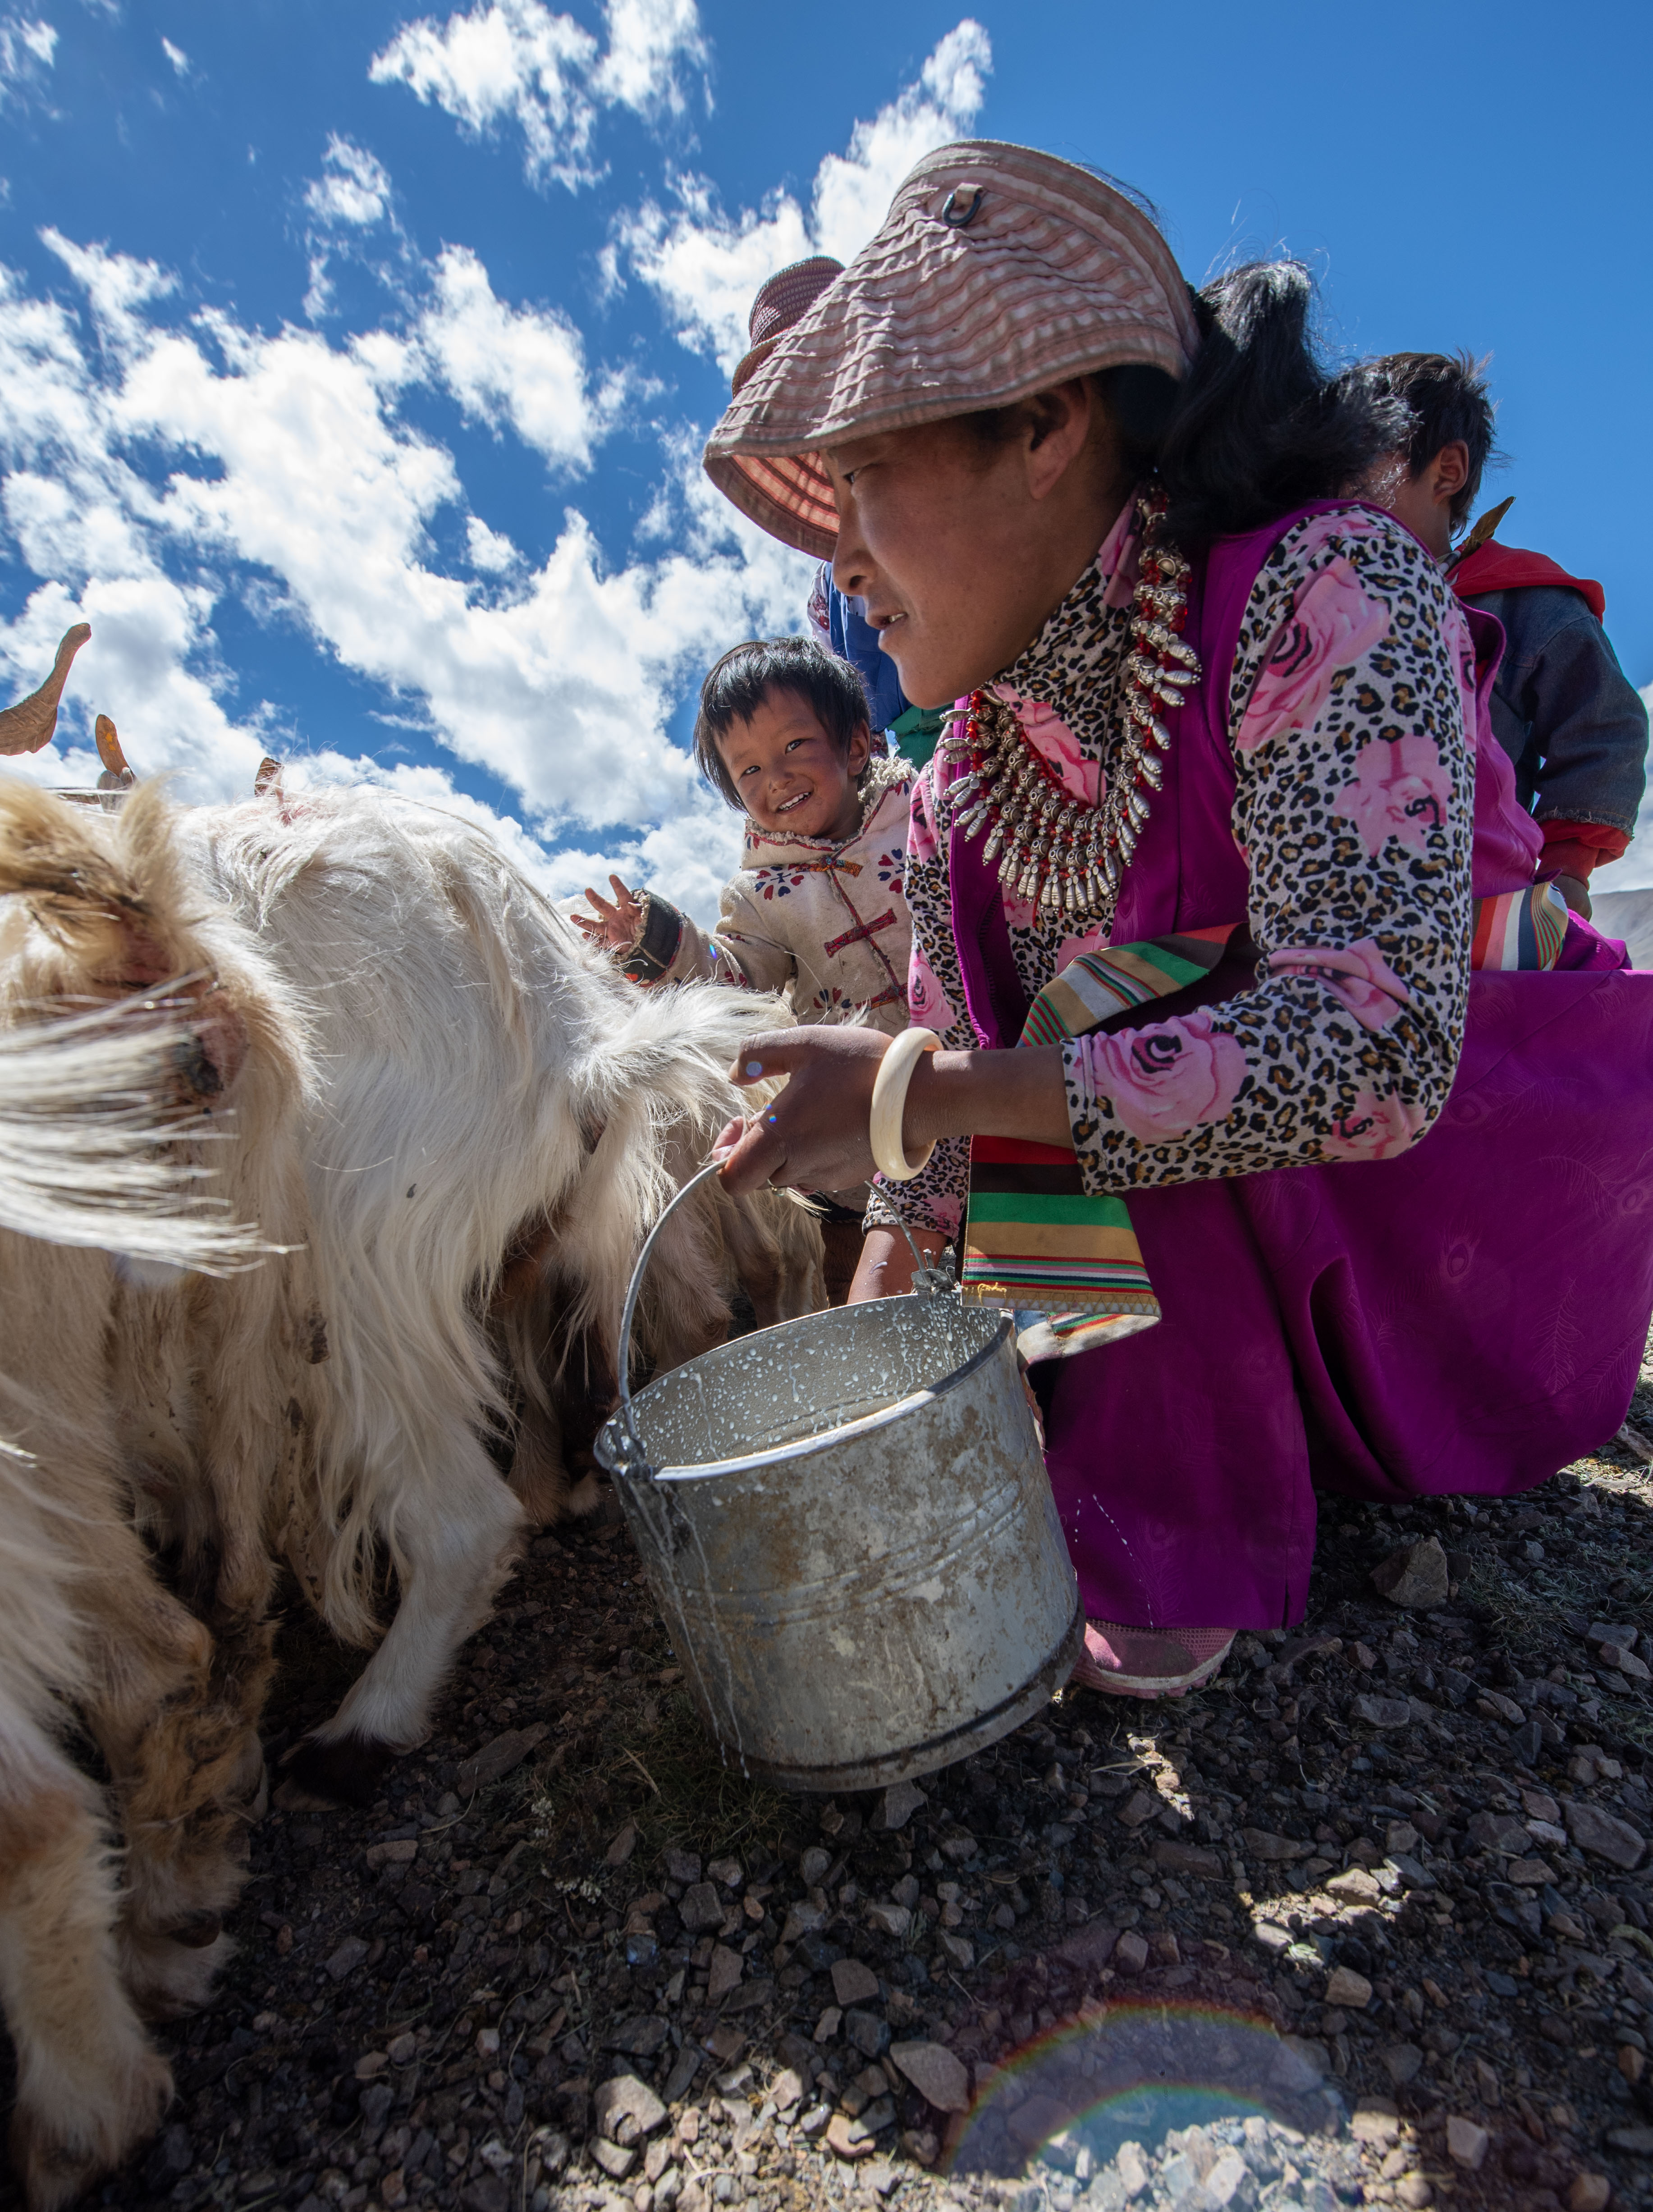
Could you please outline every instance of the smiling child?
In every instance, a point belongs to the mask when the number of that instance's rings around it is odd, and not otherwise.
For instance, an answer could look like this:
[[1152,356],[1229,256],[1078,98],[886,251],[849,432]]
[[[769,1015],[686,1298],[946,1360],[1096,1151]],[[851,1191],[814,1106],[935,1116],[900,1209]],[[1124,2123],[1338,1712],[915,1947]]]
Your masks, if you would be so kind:
[[[742,644],[723,656],[705,678],[695,734],[696,760],[711,784],[746,817],[742,868],[723,889],[719,921],[709,936],[655,890],[635,891],[611,876],[612,900],[586,889],[593,915],[574,917],[588,938],[614,952],[628,976],[646,987],[704,979],[784,995],[801,1024],[855,1020],[890,1035],[907,1028],[911,926],[902,884],[913,766],[875,750],[862,684],[854,666],[806,639],[793,637]],[[860,1216],[861,1192],[827,1194]]]
[[860,1018],[890,1035],[907,1026],[905,984],[911,929],[902,889],[912,768],[875,753],[860,678],[851,665],[804,638],[744,643],[723,656],[705,678],[694,738],[696,763],[728,803],[747,816],[743,866],[723,890],[719,923],[709,937],[655,890],[635,892],[611,876],[612,902],[586,889],[595,918],[574,917],[586,936],[617,954],[625,974],[643,985],[707,979],[784,995],[802,1024]]

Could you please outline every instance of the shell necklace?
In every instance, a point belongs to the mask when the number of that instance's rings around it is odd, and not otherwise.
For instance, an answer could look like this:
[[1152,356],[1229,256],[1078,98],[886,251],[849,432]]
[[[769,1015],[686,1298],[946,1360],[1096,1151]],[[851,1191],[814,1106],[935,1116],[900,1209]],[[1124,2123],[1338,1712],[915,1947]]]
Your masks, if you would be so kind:
[[1149,811],[1147,793],[1162,787],[1160,754],[1169,751],[1170,737],[1162,717],[1200,677],[1199,657],[1182,639],[1189,564],[1172,545],[1149,542],[1149,532],[1167,504],[1163,493],[1142,496],[1137,506],[1144,535],[1125,672],[1127,680],[1123,742],[1103,781],[1102,801],[1096,807],[1067,792],[1058,774],[1028,740],[1012,708],[986,690],[976,690],[940,740],[948,758],[969,764],[947,788],[952,822],[968,838],[989,827],[983,858],[996,864],[1000,884],[1011,896],[1063,914],[1091,914],[1113,901]]

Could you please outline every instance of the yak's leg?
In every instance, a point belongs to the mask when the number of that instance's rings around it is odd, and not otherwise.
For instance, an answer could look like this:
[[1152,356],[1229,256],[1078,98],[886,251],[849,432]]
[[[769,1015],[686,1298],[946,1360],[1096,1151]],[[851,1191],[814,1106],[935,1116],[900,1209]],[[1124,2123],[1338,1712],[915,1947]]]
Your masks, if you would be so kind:
[[108,1765],[126,1845],[120,1920],[125,1968],[134,1996],[145,2009],[165,2016],[202,2003],[230,1948],[220,1925],[244,1880],[248,1826],[263,1780],[262,1754],[252,1721],[270,1669],[270,1630],[264,1626],[221,1650],[207,1626],[161,1587],[144,1548],[131,1530],[118,1524],[100,1531],[97,1568],[88,1576],[88,1647],[93,1682],[83,1698],[87,1721]]
[[121,2164],[155,2129],[172,2093],[170,2069],[148,2041],[119,1971],[115,1927],[117,1899],[94,1790],[38,1725],[0,1698],[0,1996],[17,2053],[18,2087],[11,2131],[11,2153],[32,2212],[54,2212],[79,2196],[97,2176]]
[[488,1616],[494,1595],[508,1571],[522,1529],[522,1509],[469,1429],[456,1425],[441,1482],[428,1479],[432,1454],[419,1472],[427,1479],[406,1484],[383,1480],[385,1493],[397,1497],[396,1542],[400,1559],[400,1603],[385,1638],[336,1714],[289,1754],[283,1802],[295,1803],[308,1799],[370,1804],[392,1756],[422,1742],[428,1734],[430,1708],[462,1643]]

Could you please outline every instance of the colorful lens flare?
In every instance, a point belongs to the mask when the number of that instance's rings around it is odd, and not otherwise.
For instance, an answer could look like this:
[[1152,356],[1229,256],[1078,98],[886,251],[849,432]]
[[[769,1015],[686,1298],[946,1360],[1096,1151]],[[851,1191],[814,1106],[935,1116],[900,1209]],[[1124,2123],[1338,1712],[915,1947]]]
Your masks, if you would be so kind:
[[1081,2183],[1111,2163],[1127,2142],[1152,2149],[1174,2131],[1230,2121],[1239,2141],[1247,2119],[1268,2119],[1307,2135],[1334,2131],[1343,2117],[1342,2101],[1308,2052],[1254,2017],[1208,2005],[1126,1999],[1086,2008],[1078,2017],[1059,2024],[1011,2058],[986,2084],[954,2148],[950,2169],[956,2174],[1023,2175],[1036,2164],[1073,2173]]

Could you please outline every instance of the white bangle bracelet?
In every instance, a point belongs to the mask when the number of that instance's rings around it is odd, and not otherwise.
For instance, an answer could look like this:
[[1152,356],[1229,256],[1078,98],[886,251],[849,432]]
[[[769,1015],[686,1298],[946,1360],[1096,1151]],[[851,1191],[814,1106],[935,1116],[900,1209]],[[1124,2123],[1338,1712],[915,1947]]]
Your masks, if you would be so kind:
[[870,1114],[870,1146],[878,1170],[889,1181],[909,1182],[922,1170],[934,1150],[933,1143],[927,1146],[920,1158],[909,1164],[903,1150],[902,1122],[907,1094],[914,1068],[921,1054],[939,1051],[942,1041],[934,1031],[915,1025],[897,1035],[881,1060],[875,1080]]

